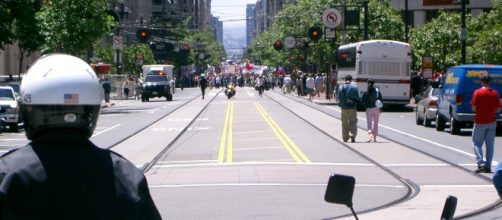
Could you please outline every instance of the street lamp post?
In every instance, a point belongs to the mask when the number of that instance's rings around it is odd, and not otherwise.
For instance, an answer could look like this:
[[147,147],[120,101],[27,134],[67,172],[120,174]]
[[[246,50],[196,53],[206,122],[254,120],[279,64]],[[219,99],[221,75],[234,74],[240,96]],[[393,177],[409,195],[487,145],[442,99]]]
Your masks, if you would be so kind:
[[[121,24],[124,18],[125,17],[123,16],[128,14],[128,9],[124,6],[123,2],[120,6],[121,7],[114,7],[114,10],[118,13],[120,18],[119,23],[116,29],[116,36],[119,37],[120,37],[121,28]],[[116,53],[116,68],[117,74],[121,74],[121,63],[120,54],[120,50],[117,46]]]

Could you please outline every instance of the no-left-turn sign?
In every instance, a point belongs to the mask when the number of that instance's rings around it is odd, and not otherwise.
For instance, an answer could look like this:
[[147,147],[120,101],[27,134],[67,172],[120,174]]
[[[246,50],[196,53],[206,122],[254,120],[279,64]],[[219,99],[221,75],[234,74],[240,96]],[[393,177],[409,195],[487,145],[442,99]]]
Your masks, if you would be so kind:
[[325,10],[322,16],[322,21],[324,25],[328,28],[334,28],[341,24],[342,20],[342,16],[340,12],[337,9],[331,8]]

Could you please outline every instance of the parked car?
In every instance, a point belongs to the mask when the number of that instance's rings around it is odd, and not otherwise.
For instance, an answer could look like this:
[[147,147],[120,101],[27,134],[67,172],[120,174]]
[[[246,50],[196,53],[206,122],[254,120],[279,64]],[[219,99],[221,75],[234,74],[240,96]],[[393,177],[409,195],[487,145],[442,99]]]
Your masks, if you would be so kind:
[[429,86],[426,90],[414,99],[418,101],[415,111],[415,117],[417,125],[423,125],[426,127],[431,127],[431,122],[435,120],[436,116],[437,108],[437,101],[439,93],[439,88],[436,86]]
[[0,118],[2,118],[5,123],[6,126],[9,126],[10,129],[16,131],[18,130],[18,125],[20,121],[19,110],[19,104],[17,96],[14,90],[11,86],[0,86]]

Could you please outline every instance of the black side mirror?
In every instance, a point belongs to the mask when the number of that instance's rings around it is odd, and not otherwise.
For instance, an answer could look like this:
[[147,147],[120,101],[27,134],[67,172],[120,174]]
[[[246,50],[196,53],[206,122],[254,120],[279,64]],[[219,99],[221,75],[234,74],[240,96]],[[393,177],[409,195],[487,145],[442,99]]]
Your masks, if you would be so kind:
[[355,184],[355,177],[349,176],[336,174],[331,176],[330,177],[328,182],[327,189],[325,195],[325,201],[331,203],[344,204],[351,209],[353,216],[358,220],[358,218],[353,208],[352,200]]
[[452,220],[454,216],[456,209],[457,203],[457,199],[455,196],[451,196],[451,195],[447,197],[442,213],[441,218],[441,220]]

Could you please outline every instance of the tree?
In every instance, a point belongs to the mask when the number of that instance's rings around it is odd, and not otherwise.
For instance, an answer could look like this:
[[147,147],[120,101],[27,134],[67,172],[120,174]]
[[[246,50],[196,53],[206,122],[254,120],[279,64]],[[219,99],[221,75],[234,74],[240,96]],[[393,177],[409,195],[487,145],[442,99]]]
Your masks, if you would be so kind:
[[[263,34],[255,39],[251,50],[253,59],[259,59],[264,65],[274,66],[288,64],[296,66],[303,66],[307,63],[316,64],[321,67],[321,71],[328,71],[328,63],[334,62],[336,57],[336,51],[342,39],[334,41],[321,39],[317,42],[313,42],[307,38],[307,32],[310,27],[315,26],[323,27],[320,18],[321,14],[325,9],[330,8],[334,5],[342,5],[342,0],[322,0],[314,1],[302,0],[297,3],[285,3],[283,9],[275,16],[273,25]],[[404,37],[404,24],[401,19],[399,11],[391,7],[389,0],[370,0],[369,5],[369,39],[376,39],[402,40]],[[291,36],[303,38],[307,41],[307,45],[299,48],[287,50],[280,52],[270,49],[272,44],[276,40],[282,40],[287,36]],[[363,36],[362,30],[345,30],[343,43],[347,43],[361,41]],[[343,1],[346,5],[357,6],[362,6],[360,0]],[[363,19],[360,19],[361,24],[358,26],[363,27]],[[361,9],[360,16],[363,18],[364,14]],[[338,31],[338,38],[340,31]]]
[[502,37],[502,23],[500,22],[502,19],[502,0],[493,0],[494,9],[488,13],[484,13],[478,17],[472,20],[468,27],[468,39],[471,43],[467,55],[467,60],[471,63],[494,64],[502,64]]
[[460,38],[459,34],[460,26],[460,14],[458,13],[441,11],[438,17],[418,28],[411,29],[410,42],[414,59],[414,68],[420,68],[422,57],[426,57],[428,56],[433,57],[434,62],[433,71],[445,71],[449,66],[456,65],[460,60]]
[[36,16],[41,33],[45,40],[41,48],[43,52],[63,52],[75,55],[78,55],[84,52],[94,44],[97,40],[110,33],[110,27],[114,25],[113,17],[107,14],[105,10],[109,8],[106,0],[81,1],[65,0],[51,0],[50,2],[43,5],[41,11]]
[[11,10],[14,17],[14,37],[18,42],[20,52],[19,61],[19,70],[23,69],[22,68],[23,60],[25,54],[31,55],[31,54],[39,49],[43,41],[43,37],[40,33],[36,20],[35,15],[41,8],[41,0],[16,0],[11,5]]
[[155,64],[155,61],[153,52],[149,46],[146,44],[138,43],[136,44],[132,44],[131,46],[125,47],[122,53],[123,60],[122,61],[122,67],[124,71],[133,74],[131,75],[139,76],[139,73],[141,73],[140,68],[141,70],[141,65],[137,64],[136,61],[136,54],[140,52],[143,56],[143,65]]
[[5,44],[7,44],[11,43],[14,37],[14,35],[12,31],[13,27],[12,22],[13,24],[13,18],[11,8],[12,3],[13,5],[13,1],[0,0],[0,49],[3,49]]

